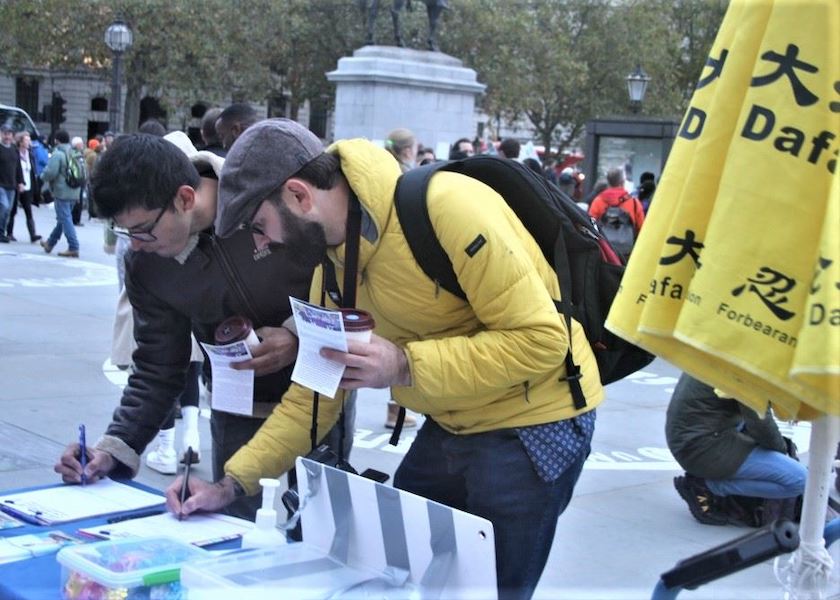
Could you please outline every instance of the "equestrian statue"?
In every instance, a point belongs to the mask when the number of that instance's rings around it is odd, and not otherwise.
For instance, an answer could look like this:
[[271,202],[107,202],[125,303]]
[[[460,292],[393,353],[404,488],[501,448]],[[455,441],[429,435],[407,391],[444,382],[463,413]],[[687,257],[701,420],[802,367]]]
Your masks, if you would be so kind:
[[[422,0],[426,6],[429,23],[429,34],[427,40],[427,48],[432,51],[440,51],[435,36],[439,17],[443,11],[448,8],[448,0]],[[411,11],[411,0],[393,0],[392,6],[390,10],[394,31],[395,44],[400,47],[406,46],[401,35],[400,12],[404,7]],[[380,0],[370,0],[367,17],[367,30],[365,44],[370,45],[374,44],[374,28],[379,7]]]

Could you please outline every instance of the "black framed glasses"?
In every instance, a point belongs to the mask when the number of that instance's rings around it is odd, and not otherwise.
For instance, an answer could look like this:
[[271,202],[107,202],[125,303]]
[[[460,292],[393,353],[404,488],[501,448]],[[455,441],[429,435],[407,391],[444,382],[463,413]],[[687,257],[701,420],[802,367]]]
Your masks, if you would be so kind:
[[261,225],[254,223],[248,224],[243,224],[245,229],[249,230],[253,235],[262,236],[267,237],[267,236]]
[[131,230],[117,226],[112,225],[111,229],[114,234],[123,238],[132,239],[144,242],[152,242],[158,239],[153,233],[153,231],[156,227],[164,214],[168,209],[170,205],[167,205],[162,208],[157,216],[150,226],[143,230]]

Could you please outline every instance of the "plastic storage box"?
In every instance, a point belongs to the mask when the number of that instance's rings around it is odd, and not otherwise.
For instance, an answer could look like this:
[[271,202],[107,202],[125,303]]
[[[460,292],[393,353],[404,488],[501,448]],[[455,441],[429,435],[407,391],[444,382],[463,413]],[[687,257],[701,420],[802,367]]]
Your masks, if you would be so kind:
[[62,568],[62,598],[69,600],[109,600],[113,598],[124,600],[181,600],[184,596],[180,583],[180,566],[187,561],[205,558],[210,554],[200,548],[164,537],[137,538],[100,542],[65,548],[58,552],[57,559]]

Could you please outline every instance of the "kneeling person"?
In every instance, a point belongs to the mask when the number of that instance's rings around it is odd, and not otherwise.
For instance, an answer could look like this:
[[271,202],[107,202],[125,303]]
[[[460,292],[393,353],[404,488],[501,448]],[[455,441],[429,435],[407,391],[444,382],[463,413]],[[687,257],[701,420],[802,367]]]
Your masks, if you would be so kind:
[[686,501],[693,516],[702,523],[720,525],[728,522],[727,515],[717,508],[716,497],[742,496],[765,500],[791,499],[803,494],[807,477],[807,468],[789,455],[789,449],[771,414],[760,415],[735,399],[719,396],[712,387],[684,373],[673,392],[666,416],[666,436],[669,449],[686,473],[685,477],[675,477],[674,484],[679,494]]

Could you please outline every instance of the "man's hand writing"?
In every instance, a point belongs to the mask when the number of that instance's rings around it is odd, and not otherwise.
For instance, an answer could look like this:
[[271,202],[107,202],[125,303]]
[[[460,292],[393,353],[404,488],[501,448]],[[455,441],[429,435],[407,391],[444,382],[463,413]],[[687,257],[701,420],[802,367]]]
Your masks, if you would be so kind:
[[233,480],[226,476],[217,483],[210,483],[194,477],[189,478],[189,498],[181,505],[180,498],[183,476],[179,476],[165,491],[167,509],[175,515],[186,516],[197,511],[215,512],[231,503],[236,497]]
[[364,387],[375,388],[384,388],[394,386],[411,386],[411,377],[408,361],[403,350],[388,340],[374,334],[369,343],[348,341],[348,353],[323,347],[320,352],[321,356],[345,364],[345,370],[340,384],[340,388],[350,390]]
[[[80,460],[80,449],[78,443],[71,443],[63,452],[58,463],[54,467],[55,472],[61,475],[64,483],[80,483],[82,470]],[[108,453],[88,447],[87,452],[88,459],[85,471],[87,484],[93,483],[106,476],[116,467],[116,460]]]
[[291,364],[295,360],[298,347],[298,338],[287,329],[282,327],[263,327],[254,331],[262,342],[251,350],[253,359],[245,361],[232,363],[231,367],[236,370],[244,370],[253,369],[257,377],[275,372]]

